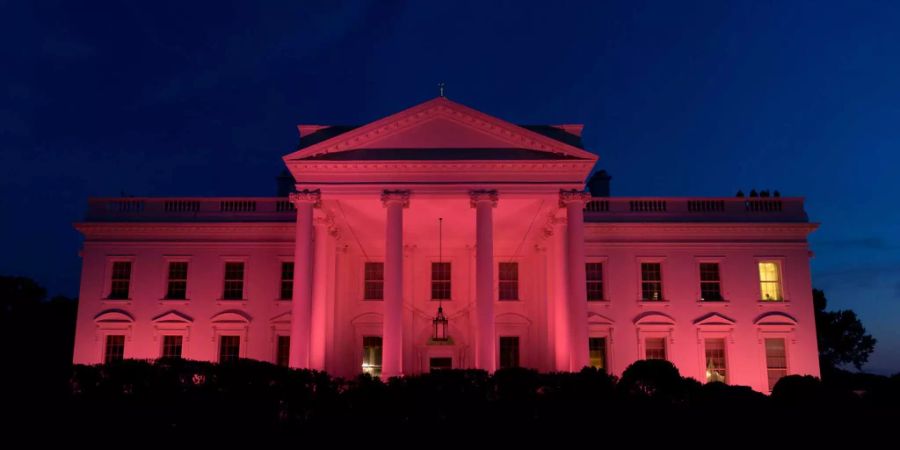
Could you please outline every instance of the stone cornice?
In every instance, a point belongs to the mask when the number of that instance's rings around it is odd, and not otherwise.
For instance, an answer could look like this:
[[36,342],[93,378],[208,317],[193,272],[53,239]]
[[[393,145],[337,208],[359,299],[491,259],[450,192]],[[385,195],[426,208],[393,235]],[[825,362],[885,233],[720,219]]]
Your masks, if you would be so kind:
[[83,234],[88,241],[95,240],[177,240],[185,238],[191,238],[199,241],[220,240],[260,240],[293,241],[295,229],[295,222],[254,222],[232,223],[183,223],[161,222],[155,223],[106,222],[84,223],[75,223],[75,228]]
[[428,171],[440,171],[456,169],[491,171],[516,171],[520,170],[533,171],[543,171],[550,169],[564,171],[593,166],[594,162],[581,160],[543,161],[489,160],[483,161],[445,161],[441,160],[429,161],[409,161],[405,160],[393,161],[331,161],[302,160],[287,162],[290,166],[307,171],[350,172],[370,172],[393,171],[415,172]]

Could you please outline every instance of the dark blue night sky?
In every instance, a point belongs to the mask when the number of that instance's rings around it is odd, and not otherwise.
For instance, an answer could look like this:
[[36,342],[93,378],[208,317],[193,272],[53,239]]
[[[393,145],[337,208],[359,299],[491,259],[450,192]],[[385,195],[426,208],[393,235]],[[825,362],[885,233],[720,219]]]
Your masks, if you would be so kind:
[[739,189],[777,189],[787,196],[806,196],[809,215],[823,226],[812,235],[814,285],[826,291],[832,308],[853,308],[880,342],[866,369],[883,374],[900,370],[900,180],[900,2],[747,1],[713,2],[485,2],[287,2],[260,7],[256,2],[130,2],[111,4],[88,2],[0,1],[0,242],[0,273],[30,276],[47,286],[51,294],[77,295],[80,237],[71,225],[82,217],[88,196],[273,195],[282,156],[295,148],[297,123],[358,123],[372,120],[436,96],[438,81],[446,81],[449,98],[516,123],[584,123],[586,146],[600,155],[600,165],[613,175],[613,195],[731,196]]

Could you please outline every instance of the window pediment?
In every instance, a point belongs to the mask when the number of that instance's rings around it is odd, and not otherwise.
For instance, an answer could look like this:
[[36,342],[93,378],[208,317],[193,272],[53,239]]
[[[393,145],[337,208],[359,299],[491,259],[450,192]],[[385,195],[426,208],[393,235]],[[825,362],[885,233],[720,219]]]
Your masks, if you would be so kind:
[[733,327],[736,322],[732,319],[719,313],[711,313],[700,317],[694,321],[694,325],[701,328],[708,327]]
[[129,313],[120,309],[112,309],[103,311],[94,317],[94,321],[97,323],[113,324],[114,323],[134,323],[134,317]]
[[654,326],[666,326],[670,327],[675,325],[675,320],[671,317],[665,314],[657,312],[648,312],[635,317],[634,324],[639,327]]
[[192,318],[184,314],[174,310],[171,310],[156,317],[152,319],[154,323],[160,324],[165,323],[170,323],[189,324],[193,322]]
[[215,315],[210,319],[214,323],[239,323],[248,324],[252,319],[249,315],[241,311],[237,310],[226,310]]
[[768,312],[757,317],[754,321],[754,325],[761,327],[793,327],[798,325],[798,321],[791,316],[785,313],[775,311],[777,312]]

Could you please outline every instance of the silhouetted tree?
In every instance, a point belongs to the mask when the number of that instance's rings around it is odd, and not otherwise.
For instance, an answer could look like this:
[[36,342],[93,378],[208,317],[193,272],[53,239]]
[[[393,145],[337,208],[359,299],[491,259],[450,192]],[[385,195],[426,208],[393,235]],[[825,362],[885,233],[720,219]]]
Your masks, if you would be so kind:
[[825,371],[847,364],[852,364],[858,371],[866,363],[877,342],[875,338],[868,334],[854,311],[848,310],[826,311],[827,301],[823,290],[813,289],[813,295],[818,342],[820,357],[820,363]]

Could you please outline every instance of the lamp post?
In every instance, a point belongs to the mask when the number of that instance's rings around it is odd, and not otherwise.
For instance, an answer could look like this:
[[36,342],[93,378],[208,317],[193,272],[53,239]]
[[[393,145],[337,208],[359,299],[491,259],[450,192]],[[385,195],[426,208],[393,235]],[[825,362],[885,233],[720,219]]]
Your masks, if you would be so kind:
[[[448,318],[444,315],[442,307],[442,298],[439,298],[439,306],[436,315],[433,320],[433,330],[432,341],[441,342],[449,341],[448,324]],[[439,261],[438,259],[439,266],[442,262],[442,223],[443,219],[439,217]]]

